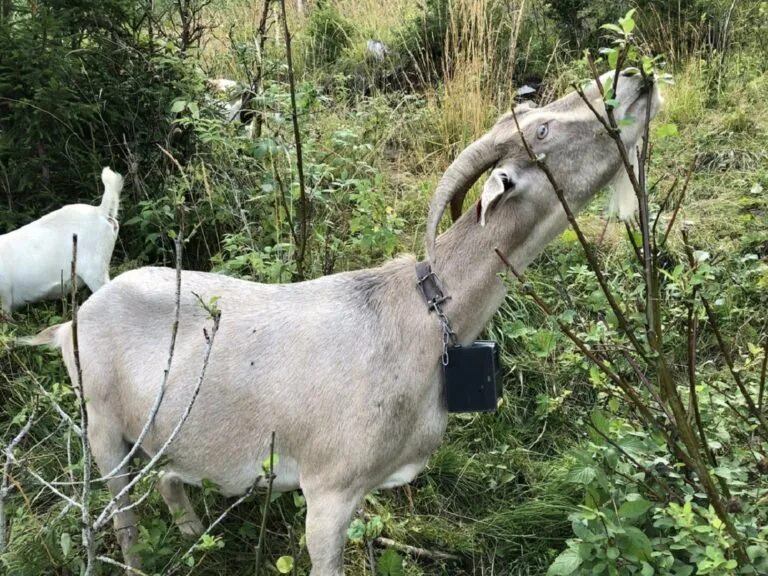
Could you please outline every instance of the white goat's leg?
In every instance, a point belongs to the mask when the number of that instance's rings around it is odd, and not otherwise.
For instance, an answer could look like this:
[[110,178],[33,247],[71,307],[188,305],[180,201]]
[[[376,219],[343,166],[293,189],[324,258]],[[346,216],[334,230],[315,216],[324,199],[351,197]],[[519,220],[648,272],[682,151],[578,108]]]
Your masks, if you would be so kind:
[[195,512],[189,500],[183,483],[179,477],[171,472],[164,472],[161,473],[158,485],[158,490],[166,503],[180,531],[184,536],[191,537],[199,537],[204,531],[204,527]]
[[362,497],[360,493],[326,491],[303,488],[307,503],[306,538],[307,546],[312,564],[311,576],[344,576],[343,557],[347,529],[351,521],[355,508]]
[[[118,430],[108,418],[99,417],[94,414],[95,410],[89,410],[89,435],[93,456],[102,474],[108,474],[117,466],[128,453],[129,449]],[[132,509],[116,514],[113,521],[118,541],[122,550],[124,561],[129,567],[140,568],[141,560],[139,555],[132,550],[138,540],[138,518]],[[123,468],[116,473],[115,477],[107,482],[110,493],[115,497],[130,481],[127,468]],[[120,509],[130,504],[130,497],[126,494],[117,504]]]

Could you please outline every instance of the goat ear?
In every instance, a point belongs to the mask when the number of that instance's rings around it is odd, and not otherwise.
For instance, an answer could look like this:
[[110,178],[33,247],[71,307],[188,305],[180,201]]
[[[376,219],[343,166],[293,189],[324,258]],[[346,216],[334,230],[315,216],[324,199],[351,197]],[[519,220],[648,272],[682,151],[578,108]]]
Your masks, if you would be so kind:
[[[499,170],[493,170],[485,183],[481,197],[478,204],[477,215],[481,226],[485,226],[487,213],[498,203],[505,194],[514,196],[515,192],[514,182],[512,187],[509,186],[510,176]],[[507,184],[501,176],[504,176],[507,180]]]

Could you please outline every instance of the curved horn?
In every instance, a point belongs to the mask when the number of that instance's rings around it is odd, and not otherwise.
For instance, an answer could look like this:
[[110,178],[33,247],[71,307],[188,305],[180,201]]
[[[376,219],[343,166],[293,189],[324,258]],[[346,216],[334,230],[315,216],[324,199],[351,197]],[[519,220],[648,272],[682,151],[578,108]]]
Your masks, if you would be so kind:
[[501,157],[494,147],[495,131],[491,130],[479,139],[463,150],[446,171],[440,180],[429,210],[426,232],[427,254],[430,261],[434,262],[434,248],[437,229],[442,216],[448,204],[451,203],[451,211],[455,221],[460,214],[464,198],[467,192],[485,170],[491,167]]

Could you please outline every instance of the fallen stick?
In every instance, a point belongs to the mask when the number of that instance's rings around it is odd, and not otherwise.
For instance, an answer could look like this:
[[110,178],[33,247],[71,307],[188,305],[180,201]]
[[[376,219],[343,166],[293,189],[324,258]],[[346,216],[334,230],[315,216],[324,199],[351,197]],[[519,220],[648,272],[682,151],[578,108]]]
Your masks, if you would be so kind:
[[383,537],[379,537],[374,540],[374,544],[383,548],[391,548],[409,555],[415,558],[425,558],[434,561],[462,562],[462,558],[453,554],[437,551],[433,551],[400,543],[388,538]]

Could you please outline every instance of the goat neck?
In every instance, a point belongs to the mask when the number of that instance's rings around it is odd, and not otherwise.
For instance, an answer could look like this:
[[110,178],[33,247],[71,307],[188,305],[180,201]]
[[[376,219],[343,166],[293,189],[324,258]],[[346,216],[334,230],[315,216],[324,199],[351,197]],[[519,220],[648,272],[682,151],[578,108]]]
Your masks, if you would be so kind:
[[550,241],[568,224],[562,211],[548,214],[542,219],[537,218],[527,207],[510,205],[499,206],[500,215],[486,226],[479,226],[474,210],[468,210],[456,223],[437,239],[432,267],[442,282],[446,293],[450,298],[443,308],[463,346],[476,338],[503,302],[505,295],[505,284],[498,275],[507,268],[495,252],[497,248],[506,256],[518,272],[522,272]]

